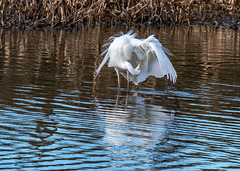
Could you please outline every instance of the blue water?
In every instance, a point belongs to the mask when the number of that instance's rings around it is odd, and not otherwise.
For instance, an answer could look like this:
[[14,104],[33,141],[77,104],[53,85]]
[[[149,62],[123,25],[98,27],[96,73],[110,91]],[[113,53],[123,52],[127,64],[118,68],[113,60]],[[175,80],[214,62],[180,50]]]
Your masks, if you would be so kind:
[[240,69],[240,35],[238,31],[222,28],[202,27],[198,26],[190,27],[153,27],[131,28],[137,32],[139,38],[144,38],[153,33],[175,56],[170,58],[178,74],[177,82],[173,84],[164,78],[158,79],[151,77],[137,87],[130,83],[130,91],[127,96],[127,82],[121,77],[121,93],[118,92],[116,75],[114,69],[104,66],[99,75],[95,80],[95,72],[103,57],[99,55],[103,50],[102,45],[106,43],[108,38],[119,31],[127,32],[130,28],[116,26],[117,27],[84,26],[79,31],[39,31],[1,30],[0,51],[0,170],[175,170],[202,170],[206,169],[227,170],[240,170]]

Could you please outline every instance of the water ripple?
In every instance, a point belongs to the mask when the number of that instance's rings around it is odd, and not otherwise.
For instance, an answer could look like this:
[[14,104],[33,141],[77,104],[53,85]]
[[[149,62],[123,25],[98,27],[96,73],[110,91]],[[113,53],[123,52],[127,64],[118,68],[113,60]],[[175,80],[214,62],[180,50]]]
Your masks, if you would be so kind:
[[[126,81],[121,77],[121,89],[118,93],[116,73],[112,68],[103,67],[99,76],[95,78],[96,69],[102,58],[98,56],[102,51],[101,47],[110,35],[114,35],[118,31],[127,31],[127,27],[84,27],[80,30],[68,32],[62,30],[50,31],[27,31],[5,30],[0,43],[0,164],[0,170],[209,170],[239,170],[240,135],[239,128],[240,95],[239,64],[239,37],[236,31],[219,28],[217,29],[206,27],[187,27],[135,28],[139,33],[139,38],[153,33],[176,55],[170,58],[178,74],[177,83],[173,84],[164,78],[158,79],[151,77],[137,86],[130,84],[130,90],[127,96]],[[231,39],[225,35],[230,35]]]

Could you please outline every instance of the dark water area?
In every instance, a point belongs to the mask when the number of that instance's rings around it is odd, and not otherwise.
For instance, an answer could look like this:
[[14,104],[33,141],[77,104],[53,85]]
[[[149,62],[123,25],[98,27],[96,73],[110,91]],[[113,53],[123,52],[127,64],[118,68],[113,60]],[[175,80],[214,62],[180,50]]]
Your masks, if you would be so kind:
[[0,30],[0,154],[0,170],[7,170],[202,170],[206,169],[227,170],[240,170],[240,36],[239,32],[231,29],[206,27],[202,26],[190,27],[177,26],[132,28],[138,34],[138,38],[144,38],[151,34],[155,35],[165,47],[169,49],[175,56],[170,58],[178,74],[177,82],[174,84],[164,78],[158,79],[151,77],[137,86],[131,84],[128,97],[126,80],[121,76],[121,92],[118,97],[118,89],[116,73],[113,68],[103,67],[99,76],[95,79],[95,72],[102,59],[99,54],[104,51],[102,45],[106,43],[109,37],[120,31],[127,32],[130,28],[123,27],[95,27],[85,26],[77,31],[62,31]]

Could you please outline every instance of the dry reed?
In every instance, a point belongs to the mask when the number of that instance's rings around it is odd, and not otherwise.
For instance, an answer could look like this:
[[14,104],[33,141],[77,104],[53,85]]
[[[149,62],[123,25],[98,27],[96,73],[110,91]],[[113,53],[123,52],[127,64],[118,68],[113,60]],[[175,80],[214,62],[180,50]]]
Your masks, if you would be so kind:
[[130,1],[122,0],[41,0],[43,1],[35,0],[0,0],[0,27],[7,27],[15,26],[21,28],[27,27],[29,28],[48,27],[46,26],[55,27],[76,27],[80,23],[108,23],[112,24],[116,23],[139,24],[154,24],[158,25],[167,24],[205,24],[207,23],[217,25],[228,25],[231,27],[239,27],[240,23],[240,1],[236,0],[155,0],[128,0]]

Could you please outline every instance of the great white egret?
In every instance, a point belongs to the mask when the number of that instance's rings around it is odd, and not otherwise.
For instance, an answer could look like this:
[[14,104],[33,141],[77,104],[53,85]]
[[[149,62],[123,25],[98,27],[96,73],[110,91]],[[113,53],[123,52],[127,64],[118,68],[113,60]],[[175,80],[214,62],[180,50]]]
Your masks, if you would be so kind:
[[132,30],[125,34],[121,33],[122,35],[118,37],[110,37],[110,42],[105,44],[110,46],[102,53],[102,55],[106,54],[103,60],[99,66],[96,72],[96,77],[100,71],[104,64],[108,61],[108,67],[114,67],[117,74],[118,80],[118,87],[120,90],[120,74],[124,76],[124,77],[128,82],[128,90],[129,88],[129,81],[133,81],[136,85],[140,82],[144,81],[148,76],[152,75],[159,78],[166,76],[174,83],[176,82],[177,74],[169,59],[166,54],[172,55],[172,53],[162,46],[158,39],[151,35],[145,39],[139,39],[135,38],[136,34]]

